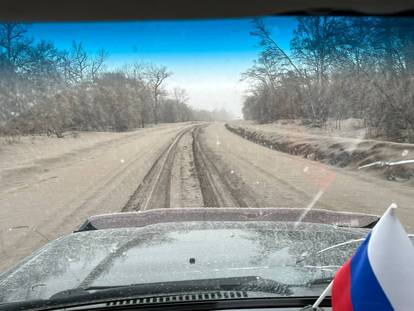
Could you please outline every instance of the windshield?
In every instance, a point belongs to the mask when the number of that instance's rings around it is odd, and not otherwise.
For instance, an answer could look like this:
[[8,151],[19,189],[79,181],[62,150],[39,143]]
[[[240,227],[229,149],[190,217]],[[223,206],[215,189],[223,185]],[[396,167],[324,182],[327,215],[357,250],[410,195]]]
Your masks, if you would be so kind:
[[[398,216],[408,233],[414,232],[414,19],[408,17],[268,16],[242,19],[26,23],[0,22],[0,274],[0,303],[45,299],[66,290],[172,282],[239,277],[256,277],[283,287],[283,292],[250,284],[246,288],[264,295],[301,296],[318,296],[391,203],[396,203]],[[235,208],[223,214],[214,209],[203,215],[197,208]],[[120,212],[119,216],[89,217]],[[248,208],[260,208],[256,215]]]

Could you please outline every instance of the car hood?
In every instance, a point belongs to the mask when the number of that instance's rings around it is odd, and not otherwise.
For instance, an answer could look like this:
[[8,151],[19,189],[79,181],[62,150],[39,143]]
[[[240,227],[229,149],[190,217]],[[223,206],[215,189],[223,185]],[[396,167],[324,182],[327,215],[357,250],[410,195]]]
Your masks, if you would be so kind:
[[138,228],[109,229],[74,233],[51,242],[10,270],[0,275],[0,302],[10,302],[34,299],[46,299],[61,291],[78,287],[122,285],[199,279],[247,276],[256,276],[281,282],[287,284],[305,284],[321,278],[332,277],[338,266],[342,265],[352,253],[357,245],[352,243],[317,255],[316,252],[333,245],[353,239],[358,239],[366,235],[367,229],[344,228],[324,224],[277,222],[254,222],[206,221],[195,222],[161,223]]

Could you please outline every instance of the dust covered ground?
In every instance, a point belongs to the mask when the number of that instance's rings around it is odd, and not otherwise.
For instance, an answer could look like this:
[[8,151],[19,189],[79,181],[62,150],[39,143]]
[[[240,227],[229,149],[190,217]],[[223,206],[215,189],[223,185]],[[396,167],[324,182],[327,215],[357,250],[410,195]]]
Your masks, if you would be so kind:
[[119,212],[139,185],[154,161],[180,130],[189,124],[168,124],[126,133],[81,133],[79,138],[68,136],[62,139],[44,137],[26,138],[15,144],[1,144],[0,152],[0,272],[47,242],[74,230],[91,215],[112,212]]
[[[350,211],[381,215],[393,201],[399,205],[399,216],[409,230],[413,232],[414,216],[414,188],[406,183],[391,181],[376,175],[329,163],[314,157],[317,152],[310,150],[306,157],[297,150],[308,150],[302,140],[310,138],[306,132],[293,138],[291,129],[279,134],[271,127],[259,131],[260,125],[237,122],[230,125],[250,131],[254,125],[254,136],[242,135],[223,123],[192,123],[168,124],[126,133],[83,133],[77,138],[71,136],[61,139],[38,137],[33,140],[26,138],[21,142],[13,145],[1,144],[0,159],[0,257],[0,271],[9,267],[47,242],[76,229],[88,216],[110,212],[137,211],[156,208],[197,207],[277,207],[322,208],[337,211]],[[253,141],[258,137],[276,139],[285,136],[290,149],[291,143],[295,146],[297,154],[289,154],[287,150],[277,150],[266,141]],[[341,144],[349,142],[348,138],[326,137],[340,145],[333,152],[341,152]],[[316,148],[319,135],[313,135],[312,148]],[[296,144],[302,144],[302,149]]]

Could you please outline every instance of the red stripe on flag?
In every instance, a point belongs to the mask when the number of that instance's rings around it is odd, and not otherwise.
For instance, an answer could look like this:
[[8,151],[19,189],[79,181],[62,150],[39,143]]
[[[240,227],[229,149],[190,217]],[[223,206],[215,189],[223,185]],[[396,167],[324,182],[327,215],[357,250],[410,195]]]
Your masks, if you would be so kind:
[[332,294],[332,305],[333,311],[353,311],[351,300],[351,272],[350,267],[351,259],[349,259],[338,271],[335,276],[333,283]]

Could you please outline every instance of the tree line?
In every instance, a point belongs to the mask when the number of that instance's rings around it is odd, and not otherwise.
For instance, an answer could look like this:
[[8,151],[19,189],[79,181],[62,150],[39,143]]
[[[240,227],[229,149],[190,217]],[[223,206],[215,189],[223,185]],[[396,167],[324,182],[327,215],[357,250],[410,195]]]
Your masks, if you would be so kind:
[[168,93],[165,87],[168,79],[173,73],[161,65],[136,63],[124,65],[120,68],[108,70],[106,64],[108,54],[103,49],[94,54],[88,53],[82,43],[74,41],[69,50],[60,50],[51,42],[43,40],[36,41],[28,35],[28,25],[19,23],[1,23],[0,28],[0,134],[6,135],[39,134],[45,133],[61,137],[66,130],[99,130],[122,131],[145,126],[149,123],[170,122],[179,122],[195,120],[209,120],[228,117],[225,111],[214,111],[196,110],[187,105],[188,95],[184,89],[176,88]]
[[375,17],[305,16],[296,18],[297,24],[290,41],[290,51],[283,50],[262,19],[253,20],[251,35],[257,38],[261,48],[260,52],[252,67],[242,74],[242,79],[249,81],[250,89],[243,105],[244,118],[266,123],[282,119],[299,119],[313,126],[323,126],[328,119],[335,119],[340,127],[340,121],[347,118],[358,118],[363,120],[365,126],[372,130],[372,135],[382,136],[392,140],[414,142],[414,19],[409,18]]

